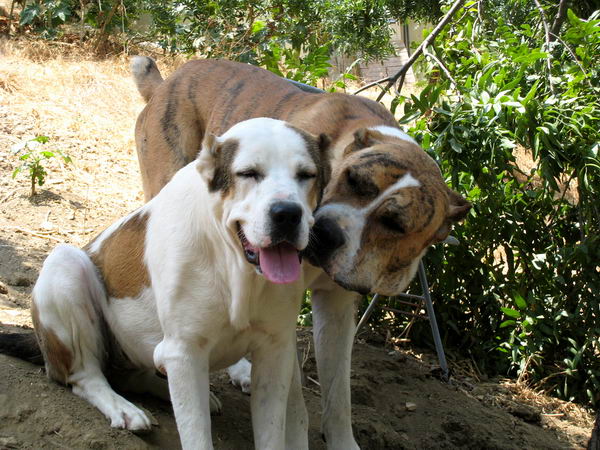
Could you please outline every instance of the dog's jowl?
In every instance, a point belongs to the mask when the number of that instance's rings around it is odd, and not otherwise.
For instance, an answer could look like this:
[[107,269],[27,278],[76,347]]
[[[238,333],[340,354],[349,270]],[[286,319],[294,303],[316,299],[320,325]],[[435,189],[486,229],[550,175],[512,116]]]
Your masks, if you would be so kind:
[[[151,428],[147,415],[114,391],[109,384],[104,369],[115,365],[136,369],[118,380],[121,388],[153,393],[171,400],[184,449],[212,448],[209,408],[220,406],[209,390],[209,371],[225,368],[250,352],[253,359],[251,404],[256,448],[307,448],[307,417],[303,403],[295,349],[295,323],[304,283],[300,252],[307,247],[315,209],[328,173],[328,137],[314,136],[278,120],[259,118],[236,124],[221,136],[206,135],[199,156],[177,172],[172,179],[151,202],[110,226],[82,250],[68,245],[60,245],[47,257],[33,292],[33,314],[36,331],[49,376],[73,387],[73,391],[97,407],[116,427],[138,430]],[[297,407],[285,416],[288,397]],[[169,384],[155,375],[156,369],[167,376]]]

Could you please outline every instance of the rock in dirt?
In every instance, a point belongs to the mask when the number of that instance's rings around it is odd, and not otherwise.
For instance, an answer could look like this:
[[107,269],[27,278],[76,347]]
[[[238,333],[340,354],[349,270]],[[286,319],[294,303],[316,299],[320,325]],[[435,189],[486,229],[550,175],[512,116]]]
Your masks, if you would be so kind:
[[541,418],[539,411],[538,411],[533,408],[526,405],[514,405],[507,410],[513,415],[525,421],[526,422],[536,424],[540,422]]
[[18,448],[18,441],[13,437],[0,437],[0,448],[4,449],[6,448],[7,449]]

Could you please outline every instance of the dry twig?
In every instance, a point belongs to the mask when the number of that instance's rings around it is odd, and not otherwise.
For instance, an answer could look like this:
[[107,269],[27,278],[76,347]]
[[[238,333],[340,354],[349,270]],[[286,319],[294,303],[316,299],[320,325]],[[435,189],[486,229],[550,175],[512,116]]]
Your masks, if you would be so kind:
[[449,71],[440,59],[434,54],[428,51],[426,47],[423,50],[423,54],[427,57],[428,57],[435,61],[440,68],[444,73],[446,76],[454,86],[460,98],[460,92],[458,84]]
[[50,236],[49,235],[36,232],[20,227],[9,227],[15,230],[16,232],[20,232],[26,234],[36,237],[51,240],[57,242],[62,243],[63,241],[54,237]]
[[541,5],[538,0],[533,0],[536,6],[540,13],[541,21],[545,30],[546,48],[548,52],[548,57],[546,58],[546,62],[548,73],[548,77],[550,89],[553,94],[555,94],[555,89],[552,80],[552,75],[551,70],[552,66],[551,61],[551,56],[550,52],[551,48],[551,43],[550,28],[546,20],[545,13]]
[[409,69],[423,52],[426,47],[432,44],[435,39],[449,22],[457,11],[461,8],[465,1],[466,0],[456,0],[450,9],[432,31],[423,41],[407,61],[397,73],[392,76],[389,76],[368,84],[354,92],[355,95],[374,86],[378,86],[383,83],[387,82],[387,84],[377,98],[376,101],[380,101],[388,90],[400,79],[398,91],[400,91],[406,75]]

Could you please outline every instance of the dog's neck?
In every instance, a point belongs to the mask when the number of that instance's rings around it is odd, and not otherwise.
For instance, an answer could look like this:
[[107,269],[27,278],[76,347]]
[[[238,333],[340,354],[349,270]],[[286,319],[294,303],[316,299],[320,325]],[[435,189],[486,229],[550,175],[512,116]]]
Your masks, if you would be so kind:
[[[192,162],[178,172],[173,178],[151,202],[160,202],[167,207],[173,209],[180,217],[180,223],[189,223],[192,228],[187,235],[195,237],[194,242],[188,242],[189,248],[195,252],[194,258],[206,258],[207,264],[218,258],[226,260],[220,265],[225,270],[218,275],[224,279],[222,285],[231,287],[231,292],[221,292],[228,303],[231,324],[237,329],[242,330],[249,326],[251,301],[267,282],[261,275],[257,274],[254,267],[247,263],[242,252],[236,233],[226,227],[226,212],[223,208],[223,203],[218,192],[214,193],[209,192],[207,185],[196,168],[196,162]],[[250,293],[241,287],[254,286]]]

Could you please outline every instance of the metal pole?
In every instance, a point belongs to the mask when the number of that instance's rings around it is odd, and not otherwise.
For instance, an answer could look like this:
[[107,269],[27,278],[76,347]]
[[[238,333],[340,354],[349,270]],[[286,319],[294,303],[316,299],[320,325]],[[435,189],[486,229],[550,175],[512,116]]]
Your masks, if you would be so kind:
[[367,322],[379,300],[379,294],[375,294],[372,299],[371,302],[360,320],[357,326],[355,331],[355,335],[356,335],[361,327]]
[[419,278],[422,286],[423,294],[433,336],[438,359],[443,375],[445,381],[449,380],[449,372],[443,346],[440,335],[430,294],[429,288],[425,272],[424,264],[420,260],[418,271]]

